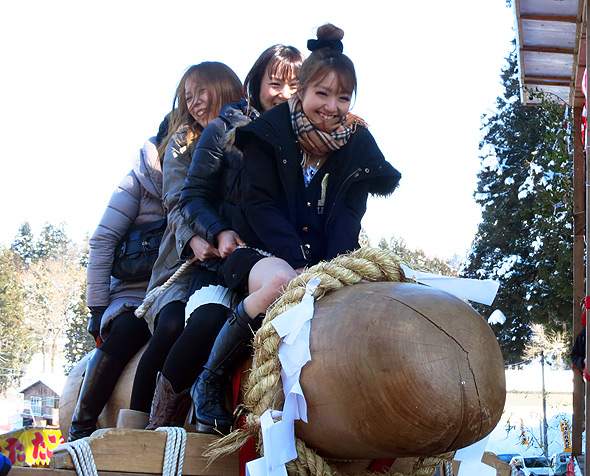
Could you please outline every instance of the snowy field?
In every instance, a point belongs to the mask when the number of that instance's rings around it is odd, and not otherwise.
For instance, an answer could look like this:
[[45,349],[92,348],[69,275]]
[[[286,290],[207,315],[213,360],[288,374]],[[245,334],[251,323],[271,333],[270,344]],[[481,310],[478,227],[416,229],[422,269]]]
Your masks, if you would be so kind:
[[[498,454],[516,453],[526,457],[531,456],[539,456],[543,454],[542,443],[542,425],[543,411],[540,397],[542,389],[543,373],[540,363],[536,362],[517,370],[506,369],[506,377],[508,397],[504,413],[500,422],[490,435],[486,450]],[[558,452],[564,451],[564,439],[561,427],[562,422],[567,422],[570,428],[572,424],[572,407],[573,371],[569,369],[555,370],[546,365],[544,369],[545,389],[547,393],[547,429],[548,453],[549,457]],[[526,436],[526,443],[523,443],[523,429]],[[535,399],[531,393],[537,394]],[[526,404],[527,399],[531,402]]]

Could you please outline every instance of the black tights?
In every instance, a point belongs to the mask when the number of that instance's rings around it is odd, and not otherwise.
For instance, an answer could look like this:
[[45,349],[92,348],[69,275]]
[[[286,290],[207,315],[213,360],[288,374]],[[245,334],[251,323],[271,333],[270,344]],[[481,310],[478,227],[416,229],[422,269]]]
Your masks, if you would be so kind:
[[130,404],[130,409],[149,413],[155,389],[157,375],[162,368],[170,350],[184,329],[185,303],[178,301],[174,301],[164,306],[160,311],[154,333],[138,365],[133,385]]
[[137,318],[133,311],[126,311],[117,316],[110,324],[109,333],[107,339],[101,344],[100,349],[110,357],[124,365],[128,363],[132,358],[150,338],[151,334],[145,320]]
[[163,368],[162,372],[171,384],[176,394],[186,389],[190,388],[202,371],[207,360],[216,338],[228,317],[231,311],[226,307],[220,304],[207,304],[197,308],[191,315],[184,330],[170,351]]

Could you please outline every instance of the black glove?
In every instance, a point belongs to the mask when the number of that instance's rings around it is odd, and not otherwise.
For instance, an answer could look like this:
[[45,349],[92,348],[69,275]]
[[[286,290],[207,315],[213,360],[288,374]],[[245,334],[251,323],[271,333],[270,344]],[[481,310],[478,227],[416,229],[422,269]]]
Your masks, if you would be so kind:
[[106,311],[106,307],[90,307],[91,316],[88,322],[87,330],[96,341],[100,333],[100,329],[102,317],[105,311]]

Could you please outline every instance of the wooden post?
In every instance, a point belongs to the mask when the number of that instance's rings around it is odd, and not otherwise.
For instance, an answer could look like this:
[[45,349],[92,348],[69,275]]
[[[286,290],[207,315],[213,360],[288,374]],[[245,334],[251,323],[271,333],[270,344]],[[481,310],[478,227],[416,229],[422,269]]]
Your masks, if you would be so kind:
[[[579,133],[581,129],[582,107],[574,107],[574,155],[573,190],[574,188],[573,204],[574,221],[573,244],[573,340],[582,329],[581,321],[582,311],[580,304],[585,295],[585,272],[584,257],[585,247],[584,243],[585,231],[585,172],[583,139]],[[575,456],[582,455],[582,435],[584,419],[584,383],[582,375],[574,370],[573,375],[573,408],[572,431],[572,451]]]
[[[586,193],[587,186],[590,182],[590,167],[588,167],[588,156],[586,146],[589,142],[588,128],[586,127],[584,149],[584,161],[586,165],[586,182],[584,188],[585,193],[586,227],[586,243],[590,243],[590,217],[588,213],[590,207],[588,202],[590,198],[590,194]],[[584,13],[585,11],[584,26],[586,37],[586,43],[590,35],[590,30],[587,19],[588,14],[587,7],[587,0],[585,0]],[[585,296],[590,296],[590,266],[586,266],[586,291]],[[585,389],[585,409],[590,408],[590,401],[589,382],[586,382]],[[587,456],[584,465],[584,476],[590,476],[590,470]],[[585,429],[590,428],[590,412],[585,411]],[[590,438],[586,437],[585,450],[584,452],[586,456],[590,453]],[[587,338],[585,355],[589,357],[590,343],[590,339]],[[589,58],[590,56],[590,48],[586,47],[586,65],[590,64]],[[588,254],[586,248],[586,263],[588,260]]]

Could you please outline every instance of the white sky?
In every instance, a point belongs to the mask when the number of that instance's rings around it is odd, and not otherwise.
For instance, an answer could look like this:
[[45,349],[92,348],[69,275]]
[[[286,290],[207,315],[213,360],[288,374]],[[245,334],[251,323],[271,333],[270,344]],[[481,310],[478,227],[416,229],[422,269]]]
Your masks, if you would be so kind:
[[499,73],[512,47],[514,17],[504,0],[406,1],[300,1],[286,4],[264,1],[87,1],[34,0],[0,2],[0,136],[2,140],[2,161],[0,167],[0,243],[10,245],[21,223],[28,219],[36,234],[46,221],[56,225],[65,221],[68,234],[77,241],[94,230],[116,185],[129,170],[134,157],[147,138],[155,134],[159,123],[170,108],[177,83],[187,66],[208,60],[225,62],[243,79],[260,52],[275,42],[296,46],[307,56],[306,42],[320,25],[330,21],[345,30],[344,49],[356,65],[359,87],[354,112],[365,119],[387,159],[403,174],[400,188],[388,199],[371,200],[363,225],[376,245],[380,237],[402,236],[409,246],[440,257],[463,256],[468,250],[481,217],[473,198],[479,167],[480,116],[492,108],[501,88]]

